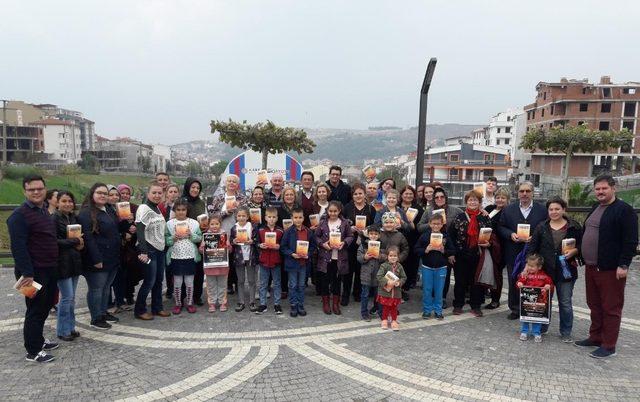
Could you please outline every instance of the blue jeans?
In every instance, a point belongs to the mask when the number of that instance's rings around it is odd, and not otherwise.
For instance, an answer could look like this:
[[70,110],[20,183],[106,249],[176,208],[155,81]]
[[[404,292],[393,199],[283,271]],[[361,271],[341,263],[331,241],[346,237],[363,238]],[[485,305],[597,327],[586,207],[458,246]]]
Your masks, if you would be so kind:
[[302,268],[294,270],[287,270],[288,278],[289,302],[291,307],[293,308],[297,306],[302,308],[304,305],[304,293],[306,277],[306,268]]
[[521,321],[521,333],[529,334],[533,333],[533,335],[537,336],[541,335],[541,330],[542,324],[540,323],[535,323],[525,322]]
[[162,295],[162,284],[165,271],[165,255],[164,251],[153,250],[147,254],[151,261],[147,264],[139,263],[143,265],[144,276],[142,284],[138,292],[134,309],[134,315],[140,315],[147,312],[146,303],[146,299],[151,291],[151,310],[154,315],[163,310]]
[[[558,282],[555,286],[555,293],[557,294],[559,313],[559,331],[562,336],[571,336],[573,323],[573,317],[572,298],[575,280],[567,282]],[[541,331],[546,332],[548,329],[548,325],[544,324]],[[552,293],[551,298],[554,297]]]
[[107,310],[110,292],[110,287],[118,270],[114,269],[91,272],[86,272],[85,277],[88,285],[87,302],[90,312],[92,322],[93,321],[99,320],[106,314]]
[[369,311],[368,304],[370,295],[373,299],[373,307],[377,306],[375,301],[377,293],[377,287],[363,284],[361,286],[361,316],[365,317],[369,315]]
[[270,276],[273,281],[273,295],[274,305],[280,305],[281,301],[281,275],[280,266],[277,266],[270,268],[259,265],[260,284],[259,291],[260,305],[267,305],[267,293]]
[[423,313],[430,314],[433,312],[442,316],[443,306],[442,302],[443,298],[443,291],[447,274],[447,267],[432,268],[421,265],[420,271],[423,284],[422,295]]
[[57,314],[57,336],[69,336],[75,329],[75,296],[79,276],[77,276],[67,278],[58,280],[57,285],[60,292],[60,297]]

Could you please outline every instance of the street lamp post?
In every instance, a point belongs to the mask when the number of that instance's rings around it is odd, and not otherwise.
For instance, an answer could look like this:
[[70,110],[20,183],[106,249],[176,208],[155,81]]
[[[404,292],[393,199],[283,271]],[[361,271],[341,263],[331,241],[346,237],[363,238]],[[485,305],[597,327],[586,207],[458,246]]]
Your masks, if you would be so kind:
[[431,82],[437,61],[437,58],[431,58],[428,64],[421,90],[420,95],[419,121],[418,128],[418,139],[416,161],[416,187],[423,183],[424,167],[424,159],[426,135],[426,116],[427,110],[428,92],[430,88]]

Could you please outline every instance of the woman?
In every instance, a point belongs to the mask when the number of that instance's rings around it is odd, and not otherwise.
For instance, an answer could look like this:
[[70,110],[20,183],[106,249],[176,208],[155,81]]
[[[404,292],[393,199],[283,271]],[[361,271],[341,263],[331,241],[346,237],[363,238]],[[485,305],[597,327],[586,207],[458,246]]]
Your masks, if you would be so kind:
[[417,204],[424,208],[423,199],[424,201],[424,186],[425,188],[426,184],[421,184],[416,187],[416,200]]
[[108,186],[107,184],[108,192],[108,199],[107,203],[113,206],[115,206],[120,200],[121,196],[116,186],[109,184]]
[[108,189],[106,184],[96,183],[90,188],[78,217],[85,240],[85,252],[83,256],[83,271],[88,285],[87,302],[91,317],[91,326],[100,329],[108,329],[112,327],[108,322],[116,322],[120,320],[106,311],[110,294],[110,288],[120,264],[120,237],[127,227],[119,225],[115,209],[108,202]]
[[[318,223],[321,219],[326,218],[326,210],[329,204],[328,200],[331,194],[331,190],[326,183],[321,182],[316,186],[314,196],[314,204],[313,213],[319,215]],[[315,230],[317,228],[317,224],[310,227],[311,230]]]
[[[510,194],[507,188],[501,187],[495,193],[495,204],[487,207],[486,210],[491,221],[493,233],[497,234],[500,218],[504,209],[510,203]],[[500,306],[500,299],[502,291],[503,281],[503,272],[505,264],[503,260],[497,262],[500,271],[498,275],[496,275],[496,288],[491,290],[491,302],[486,305],[484,309],[494,309]],[[495,241],[500,241],[500,236],[496,236]]]
[[50,189],[52,190],[47,190],[46,195],[46,202],[48,210],[50,215],[54,215],[57,209],[58,205],[58,190],[56,189]]
[[[146,202],[138,207],[135,218],[136,230],[138,238],[137,248],[139,253],[138,259],[143,265],[144,278],[137,295],[134,311],[134,317],[143,320],[153,320],[154,316],[167,317],[171,314],[163,310],[162,297],[162,283],[165,270],[165,258],[164,254],[165,244],[165,232],[166,222],[158,206],[162,201],[164,190],[158,181],[152,181],[147,192]],[[151,291],[151,314],[147,310],[146,299]]]
[[[410,228],[403,233],[409,245],[409,256],[404,262],[403,267],[408,278],[403,285],[402,294],[402,298],[405,302],[409,300],[409,296],[408,291],[417,283],[418,261],[418,256],[415,254],[414,249],[420,235],[417,230],[416,223],[420,221],[424,212],[423,208],[417,203],[417,192],[411,185],[407,185],[400,190],[401,205],[400,206],[407,217],[409,222]],[[417,210],[413,219],[409,219],[408,210],[411,208]]]
[[261,209],[261,223],[264,224],[265,222],[265,214],[266,204],[264,201],[264,188],[261,186],[257,186],[252,189],[251,196],[247,203],[247,207],[251,209]]
[[[182,197],[188,203],[188,210],[187,217],[196,220],[199,215],[208,213],[205,203],[200,196],[202,189],[202,183],[196,178],[189,177],[186,180],[184,185]],[[197,306],[201,306],[204,304],[202,298],[204,282],[204,276],[203,261],[201,260],[197,262],[195,271],[193,297],[194,302]]]
[[[582,228],[576,221],[565,215],[567,204],[561,197],[553,197],[546,202],[548,218],[544,223],[537,226],[529,244],[529,254],[536,253],[544,257],[544,270],[553,280],[559,305],[560,331],[562,342],[573,342],[572,337],[573,316],[572,301],[573,289],[578,276],[577,268],[582,236]],[[564,239],[575,239],[575,247],[563,252],[562,243]],[[546,332],[548,326],[543,326],[542,333]],[[563,270],[563,260],[566,266]]]
[[355,239],[348,248],[349,268],[349,273],[343,276],[343,289],[341,303],[344,307],[348,305],[351,290],[353,284],[353,293],[354,301],[360,302],[361,288],[360,276],[361,266],[357,259],[357,252],[358,248],[361,243],[364,230],[356,226],[356,216],[365,216],[365,221],[364,228],[374,223],[376,211],[373,206],[367,202],[366,193],[366,187],[361,183],[354,183],[352,187],[352,200],[344,207],[343,214],[344,218],[350,221],[352,231],[354,235]]
[[177,200],[180,196],[180,189],[178,185],[174,183],[172,183],[167,186],[166,190],[164,206],[164,211],[163,216],[164,215],[166,221],[174,218],[173,206]]
[[433,193],[433,204],[429,207],[427,209],[418,223],[417,228],[419,233],[423,233],[428,227],[429,219],[433,212],[433,211],[443,209],[445,210],[446,220],[444,230],[448,227],[459,214],[463,212],[460,208],[448,205],[448,196],[446,192],[443,188],[436,188]]
[[115,297],[116,308],[114,314],[123,311],[129,311],[133,309],[133,299],[135,287],[142,278],[142,273],[139,267],[135,245],[137,238],[135,234],[136,230],[134,220],[138,205],[130,201],[133,195],[133,190],[128,184],[119,184],[116,188],[120,195],[120,202],[130,202],[131,218],[123,220],[128,223],[128,227],[126,231],[122,236],[121,249],[121,263],[113,283],[113,289]]
[[484,288],[476,284],[475,278],[480,256],[480,248],[490,248],[490,241],[483,243],[479,243],[480,228],[491,228],[491,222],[489,218],[481,214],[481,207],[482,196],[474,191],[468,191],[464,197],[466,208],[464,212],[456,216],[452,224],[448,229],[448,233],[454,244],[456,251],[454,265],[455,284],[454,289],[453,314],[458,315],[462,314],[467,292],[469,291],[471,311],[475,317],[482,317],[481,305],[484,299]]
[[425,184],[423,191],[422,204],[422,205],[425,210],[429,207],[433,205],[433,197],[435,189],[435,187],[431,184]]
[[404,210],[399,206],[399,197],[400,195],[398,191],[394,189],[389,189],[386,194],[386,204],[381,210],[377,211],[374,223],[382,226],[382,217],[385,213],[390,212],[396,214],[397,218],[397,226],[398,230],[404,234],[410,231],[412,227],[412,225],[408,220]]
[[68,225],[74,225],[78,223],[74,212],[75,206],[75,199],[72,193],[66,191],[62,191],[57,194],[58,210],[54,213],[53,218],[56,228],[59,253],[57,270],[58,276],[57,286],[61,294],[57,312],[57,337],[64,341],[72,341],[80,335],[75,326],[75,296],[79,276],[82,271],[82,259],[81,252],[84,247],[84,241],[82,237],[76,238],[68,238],[67,231]]
[[[299,206],[296,201],[296,192],[294,188],[288,186],[283,189],[282,195],[283,203],[278,209],[278,222],[276,226],[283,227],[283,219],[292,219],[292,215],[291,211]],[[282,291],[281,296],[285,300],[288,296],[288,273],[284,268],[284,264],[280,264],[281,278],[281,287]]]
[[392,178],[386,178],[380,182],[379,186],[378,195],[378,199],[382,204],[386,206],[387,201],[386,200],[386,196],[388,191],[392,189],[396,189],[396,184],[394,179]]

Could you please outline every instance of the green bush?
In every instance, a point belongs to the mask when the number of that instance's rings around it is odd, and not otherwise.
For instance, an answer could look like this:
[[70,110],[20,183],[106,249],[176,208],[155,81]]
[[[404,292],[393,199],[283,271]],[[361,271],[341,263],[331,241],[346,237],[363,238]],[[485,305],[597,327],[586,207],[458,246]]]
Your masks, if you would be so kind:
[[24,165],[7,165],[2,169],[4,177],[8,179],[20,180],[24,177],[28,175],[39,175],[44,176],[44,172],[40,169],[36,167],[32,166]]

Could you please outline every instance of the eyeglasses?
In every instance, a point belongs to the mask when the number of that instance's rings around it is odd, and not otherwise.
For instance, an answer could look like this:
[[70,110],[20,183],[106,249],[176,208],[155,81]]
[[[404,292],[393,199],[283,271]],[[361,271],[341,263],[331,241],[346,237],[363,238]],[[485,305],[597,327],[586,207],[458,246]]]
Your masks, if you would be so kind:
[[520,192],[518,193],[530,193],[533,191],[529,189],[522,189],[518,191]]
[[434,196],[434,199],[445,199],[445,196],[441,195],[436,195],[438,196]]
[[94,194],[105,196],[108,196],[108,192],[98,191],[97,190]]
[[26,192],[30,193],[41,192],[45,191],[45,188],[43,187],[39,187],[41,188],[35,188],[25,189]]

